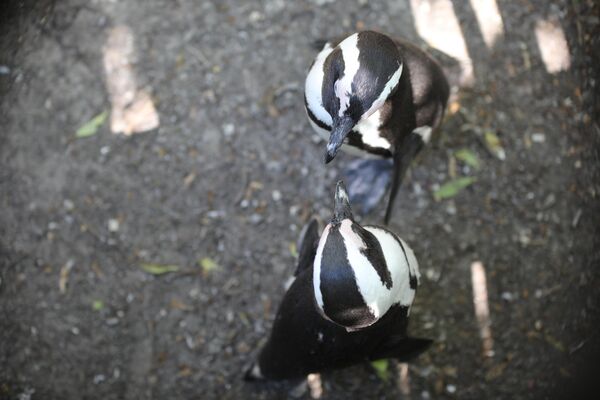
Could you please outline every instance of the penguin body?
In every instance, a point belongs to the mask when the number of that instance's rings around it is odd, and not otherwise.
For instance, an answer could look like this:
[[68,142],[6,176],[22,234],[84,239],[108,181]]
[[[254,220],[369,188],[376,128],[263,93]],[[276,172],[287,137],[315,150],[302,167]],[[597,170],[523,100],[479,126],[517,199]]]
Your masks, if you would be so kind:
[[361,153],[394,159],[394,166],[391,192],[384,222],[388,222],[397,190],[411,160],[429,140],[433,129],[438,127],[443,117],[449,94],[449,86],[441,68],[433,59],[415,45],[400,39],[392,39],[385,35],[371,31],[361,31],[344,39],[326,43],[309,69],[305,84],[305,107],[312,126],[328,143],[325,158],[326,163],[330,162],[344,143],[345,150],[355,148]]
[[395,358],[406,361],[421,353],[431,344],[430,340],[407,337],[408,316],[419,279],[418,266],[412,250],[394,234],[382,227],[372,226],[362,227],[354,222],[344,185],[337,183],[334,217],[319,238],[317,221],[311,221],[301,243],[295,279],[285,294],[277,313],[269,339],[252,368],[246,374],[246,379],[288,379],[304,377],[308,374],[346,367],[357,363],[385,358]]

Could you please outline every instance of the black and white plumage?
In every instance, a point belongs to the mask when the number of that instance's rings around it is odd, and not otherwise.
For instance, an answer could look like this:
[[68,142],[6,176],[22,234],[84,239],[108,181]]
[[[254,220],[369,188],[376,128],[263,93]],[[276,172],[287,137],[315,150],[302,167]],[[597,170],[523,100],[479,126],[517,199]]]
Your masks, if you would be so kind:
[[382,227],[372,226],[362,227],[354,222],[344,185],[339,181],[336,190],[334,216],[319,237],[317,220],[311,221],[303,236],[295,278],[280,304],[268,342],[261,351],[257,361],[247,372],[246,379],[283,379],[302,378],[308,374],[340,368],[365,361],[387,358],[396,358],[406,361],[418,355],[429,347],[431,340],[406,337],[408,317],[419,280],[418,264],[412,250],[393,233]]
[[325,43],[309,70],[305,84],[305,106],[312,127],[328,141],[325,159],[326,164],[332,160],[344,142],[346,150],[352,150],[349,146],[370,154],[388,158],[393,156],[394,166],[391,191],[384,223],[388,223],[396,194],[409,163],[430,138],[432,130],[438,127],[443,117],[449,94],[449,86],[441,68],[433,59],[417,47],[403,40],[390,38],[383,34],[371,31],[361,31],[344,39]]

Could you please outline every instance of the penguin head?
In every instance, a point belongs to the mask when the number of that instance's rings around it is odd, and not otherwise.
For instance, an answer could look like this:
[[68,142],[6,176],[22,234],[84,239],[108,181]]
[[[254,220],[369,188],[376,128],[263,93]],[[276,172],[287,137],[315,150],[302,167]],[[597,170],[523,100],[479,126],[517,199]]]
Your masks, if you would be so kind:
[[347,193],[342,181],[337,184],[334,203],[334,212],[330,222],[325,228],[319,241],[313,267],[313,289],[317,307],[325,318],[344,327],[349,331],[359,329],[370,325],[377,321],[387,310],[380,307],[377,301],[369,301],[380,287],[391,287],[391,279],[382,249],[374,235],[354,221]]
[[343,40],[329,55],[323,65],[323,105],[331,117],[331,131],[324,162],[329,163],[336,155],[344,140],[356,124],[367,118],[381,107],[398,86],[402,70],[402,61],[396,45],[388,36],[372,31],[363,31],[352,35]]

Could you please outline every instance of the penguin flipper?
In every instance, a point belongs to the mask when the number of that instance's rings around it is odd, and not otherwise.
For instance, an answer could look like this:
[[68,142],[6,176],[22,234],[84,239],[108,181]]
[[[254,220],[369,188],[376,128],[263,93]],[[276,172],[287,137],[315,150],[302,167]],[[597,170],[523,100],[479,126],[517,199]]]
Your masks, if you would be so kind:
[[411,361],[427,350],[433,342],[433,340],[425,338],[420,338],[406,337],[398,338],[392,336],[377,350],[368,358],[371,361],[388,358],[394,358],[401,362],[406,362]]
[[393,169],[393,162],[389,159],[357,159],[349,163],[342,173],[345,181],[348,182],[348,195],[353,209],[358,209],[364,215],[368,214],[375,209],[385,195],[387,191],[391,178]]
[[316,218],[312,218],[304,227],[301,232],[297,245],[298,249],[298,261],[296,270],[294,273],[295,278],[303,271],[312,266],[315,257],[319,239],[319,223]]

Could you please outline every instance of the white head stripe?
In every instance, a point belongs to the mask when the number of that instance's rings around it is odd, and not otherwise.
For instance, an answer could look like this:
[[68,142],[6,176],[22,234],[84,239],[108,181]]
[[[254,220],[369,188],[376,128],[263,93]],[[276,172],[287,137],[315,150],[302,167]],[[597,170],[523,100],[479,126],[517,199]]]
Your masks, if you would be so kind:
[[342,41],[339,45],[340,49],[341,49],[344,62],[344,75],[335,84],[334,90],[336,95],[340,100],[339,116],[342,116],[349,105],[352,83],[356,74],[360,67],[359,58],[360,52],[358,48],[358,33],[355,33]]
[[305,83],[305,94],[308,107],[316,118],[330,127],[332,124],[332,119],[330,115],[323,106],[322,99],[322,87],[324,75],[323,65],[327,57],[333,49],[329,43],[326,43],[324,47],[318,55],[308,73]]
[[378,98],[374,101],[369,109],[365,114],[364,112],[362,119],[368,118],[372,114],[380,108],[381,108],[393,89],[398,85],[402,72],[404,64],[400,63],[398,68],[390,78],[383,89]]
[[323,311],[324,303],[323,298],[320,287],[321,262],[322,258],[323,251],[330,229],[330,225],[327,225],[324,230],[320,239],[317,249],[313,265],[313,289],[316,301],[319,308]]

